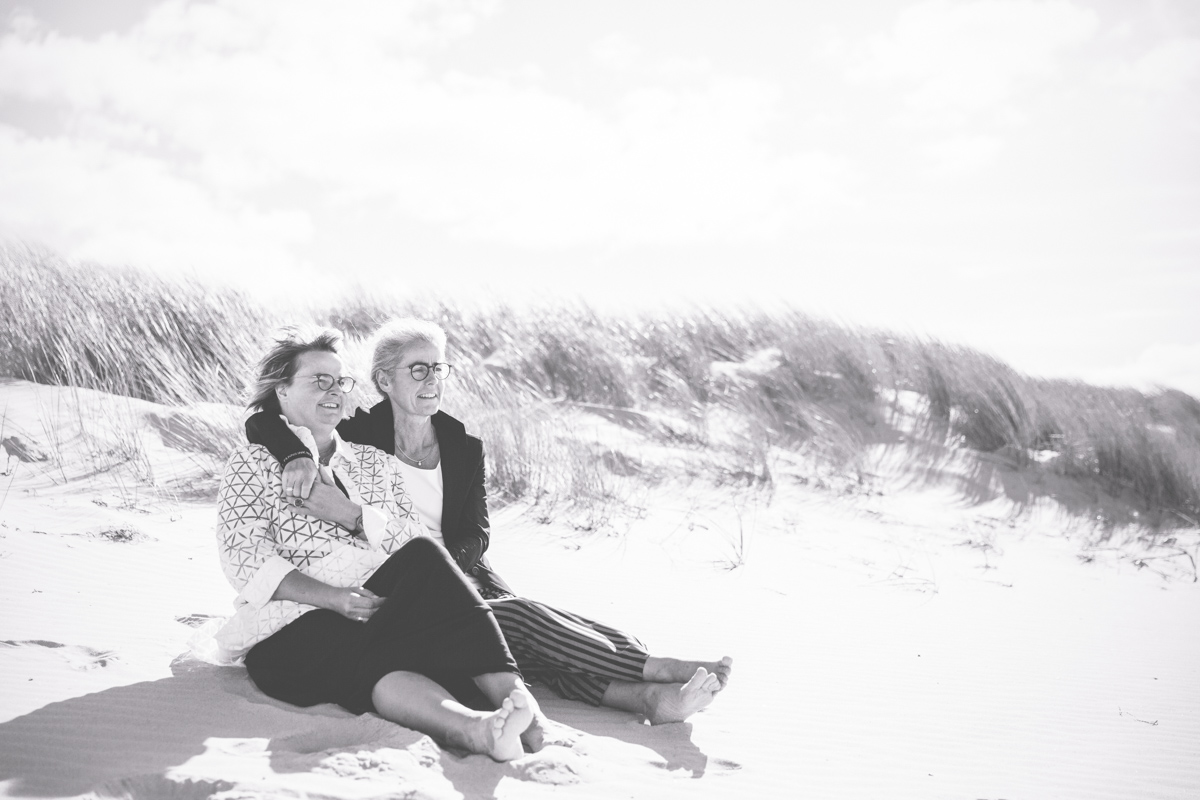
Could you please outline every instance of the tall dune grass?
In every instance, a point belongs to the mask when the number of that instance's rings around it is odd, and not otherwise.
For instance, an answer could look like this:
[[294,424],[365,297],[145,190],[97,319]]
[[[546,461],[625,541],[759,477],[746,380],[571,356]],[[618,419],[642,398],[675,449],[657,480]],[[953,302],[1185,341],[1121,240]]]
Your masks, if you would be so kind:
[[192,280],[173,281],[134,270],[68,263],[52,254],[29,247],[7,245],[0,248],[0,370],[6,375],[43,383],[78,386],[164,403],[184,403],[198,400],[233,401],[239,398],[274,316],[241,293],[209,287]]
[[1162,522],[1200,520],[1200,402],[1175,389],[1154,393],[1027,377],[992,356],[967,348],[833,324],[798,313],[699,309],[665,316],[600,315],[584,306],[558,306],[520,314],[503,308],[471,313],[446,305],[423,306],[353,299],[328,315],[368,331],[398,310],[440,320],[448,327],[454,352],[509,378],[509,383],[558,400],[673,413],[687,420],[719,406],[733,410],[745,423],[745,459],[761,458],[764,446],[803,448],[842,466],[852,463],[868,444],[894,438],[887,426],[887,403],[906,390],[926,398],[918,424],[923,437],[935,445],[989,454],[1015,468],[1065,477],[1124,500]]
[[[915,436],[932,447],[983,452],[1015,469],[1061,477],[1126,501],[1162,521],[1200,520],[1200,402],[1178,390],[1150,393],[1029,377],[976,350],[824,322],[797,312],[697,309],[666,314],[606,315],[576,303],[520,311],[501,306],[475,308],[381,296],[361,289],[330,306],[285,319],[236,292],[212,289],[192,281],[173,282],[136,272],[68,264],[47,253],[11,246],[0,250],[0,373],[42,382],[83,386],[171,404],[203,400],[237,402],[267,335],[278,322],[316,321],[342,328],[356,347],[386,319],[402,313],[438,320],[448,331],[455,374],[449,407],[482,433],[489,451],[490,485],[499,498],[601,497],[610,491],[600,459],[561,430],[563,404],[675,421],[646,430],[691,448],[726,448],[743,473],[768,482],[771,448],[797,449],[841,467],[854,465],[870,444],[897,441],[890,408],[908,391],[922,398]],[[734,446],[713,431],[716,419],[738,421]]]

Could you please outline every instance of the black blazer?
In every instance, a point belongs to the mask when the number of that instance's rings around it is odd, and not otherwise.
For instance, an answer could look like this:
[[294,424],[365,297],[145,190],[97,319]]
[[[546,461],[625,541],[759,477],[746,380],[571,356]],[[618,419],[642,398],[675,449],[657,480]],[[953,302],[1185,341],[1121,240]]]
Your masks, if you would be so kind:
[[[481,439],[466,433],[463,423],[440,410],[431,419],[439,443],[443,483],[442,533],[446,548],[460,568],[477,579],[485,589],[511,593],[511,589],[490,567],[484,555],[490,543],[490,530],[486,496],[484,455]],[[389,401],[385,399],[368,410],[359,408],[351,418],[343,420],[337,427],[339,434],[348,441],[373,446],[395,456],[394,415]],[[283,465],[297,458],[311,458],[311,454],[277,414],[263,411],[250,416],[245,425],[248,441],[265,446]]]

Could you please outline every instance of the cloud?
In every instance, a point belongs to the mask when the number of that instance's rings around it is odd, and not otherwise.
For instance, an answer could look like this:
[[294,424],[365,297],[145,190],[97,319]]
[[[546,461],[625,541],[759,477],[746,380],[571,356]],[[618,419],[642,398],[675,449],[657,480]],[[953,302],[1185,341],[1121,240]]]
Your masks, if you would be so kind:
[[1146,348],[1134,359],[1119,366],[1092,371],[1084,377],[1098,383],[1118,385],[1129,385],[1144,389],[1150,389],[1160,386],[1180,389],[1200,399],[1200,342],[1188,344],[1167,342],[1152,344]]
[[655,78],[670,82],[685,81],[709,77],[713,74],[713,66],[710,60],[704,57],[656,56],[647,56],[646,50],[624,34],[613,33],[603,37],[592,44],[589,51],[592,61],[601,68],[609,72],[646,78]]
[[291,249],[305,244],[311,236],[310,219],[300,211],[266,210],[182,178],[161,160],[113,148],[102,143],[73,141],[64,138],[36,140],[8,127],[0,126],[0,158],[5,177],[0,195],[0,232],[12,237],[54,242],[76,258],[112,263],[151,264],[164,269],[187,270],[202,266],[223,265],[233,270],[256,270],[265,277],[278,275],[295,264]]
[[618,71],[625,71],[634,67],[638,62],[642,53],[641,49],[626,36],[614,33],[606,36],[593,43],[590,52],[593,61],[603,68]]
[[1200,77],[1200,39],[1190,38],[1178,38],[1158,44],[1145,54],[1125,66],[1118,76],[1119,83],[1131,88],[1165,95],[1184,91],[1194,85]]
[[1061,0],[975,0],[971,2],[927,1],[909,7],[900,12],[892,30],[857,42],[835,45],[827,55],[843,62],[850,82],[900,92],[907,113],[904,118],[909,124],[942,126],[962,124],[970,114],[1011,114],[1011,104],[1019,88],[1029,80],[1054,77],[1061,53],[1090,39],[1099,27],[1095,13]]
[[923,151],[931,166],[931,172],[934,176],[944,178],[959,178],[968,177],[993,162],[1003,148],[1003,142],[999,137],[988,135],[959,135],[934,142],[924,146]]
[[[491,4],[372,1],[345,3],[292,0],[199,3],[169,0],[128,33],[87,40],[59,35],[25,18],[0,40],[0,94],[54,107],[66,121],[60,135],[39,139],[9,129],[0,152],[0,170],[8,176],[0,188],[0,222],[6,230],[33,231],[70,255],[117,259],[284,265],[298,256],[326,220],[345,217],[358,207],[373,217],[432,227],[453,238],[531,248],[762,241],[819,221],[852,190],[855,178],[851,163],[820,151],[781,151],[767,142],[779,113],[779,90],[770,83],[692,71],[693,80],[659,85],[648,75],[609,105],[586,104],[519,77],[434,69],[432,55],[486,23]],[[595,51],[612,64],[630,60],[637,48],[612,38]]]

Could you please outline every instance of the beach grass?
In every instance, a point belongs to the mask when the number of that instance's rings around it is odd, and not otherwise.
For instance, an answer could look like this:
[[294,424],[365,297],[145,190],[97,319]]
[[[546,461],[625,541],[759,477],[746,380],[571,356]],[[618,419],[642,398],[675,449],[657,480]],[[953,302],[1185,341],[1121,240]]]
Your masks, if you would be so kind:
[[236,401],[263,342],[262,329],[272,321],[272,314],[243,294],[200,284],[193,279],[170,280],[135,270],[69,263],[46,251],[26,246],[8,245],[0,248],[0,369],[6,375],[48,384],[89,388],[162,403],[184,403],[197,400]]
[[[612,463],[630,461],[569,436],[570,412],[583,409],[638,428],[641,433],[699,454],[719,453],[727,478],[762,484],[772,481],[772,453],[797,452],[838,470],[858,471],[869,448],[878,445],[978,455],[1030,476],[1069,480],[1098,501],[1080,509],[1087,514],[1114,497],[1148,526],[1192,525],[1200,516],[1200,401],[1176,389],[1151,392],[1029,377],[985,353],[945,343],[827,322],[796,311],[697,308],[655,313],[602,313],[578,302],[519,309],[502,305],[468,307],[352,290],[330,305],[300,309],[270,308],[235,290],[92,264],[73,264],[40,249],[11,244],[0,248],[0,374],[47,384],[79,386],[176,406],[204,401],[240,403],[255,362],[280,323],[328,323],[346,332],[355,365],[365,365],[365,339],[393,315],[415,315],[438,321],[447,329],[456,385],[449,410],[466,418],[488,447],[491,490],[497,499],[550,502],[612,499]],[[912,417],[900,426],[900,409]]]

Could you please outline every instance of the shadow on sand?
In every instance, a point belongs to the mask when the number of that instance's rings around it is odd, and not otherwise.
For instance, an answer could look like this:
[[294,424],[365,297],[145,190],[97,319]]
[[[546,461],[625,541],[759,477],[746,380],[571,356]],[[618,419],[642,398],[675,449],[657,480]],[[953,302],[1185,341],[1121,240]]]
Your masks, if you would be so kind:
[[[534,691],[543,710],[549,718],[593,736],[614,738],[627,743],[647,748],[663,760],[655,765],[667,771],[687,770],[693,778],[701,778],[709,767],[709,758],[691,741],[692,725],[686,722],[653,726],[643,723],[638,715],[603,707],[594,707],[581,703],[562,699],[539,686]],[[737,765],[723,763],[721,768],[737,768]]]
[[[429,745],[426,751],[419,744],[426,736],[371,715],[356,716],[332,704],[301,709],[272,700],[256,690],[243,669],[216,667],[180,656],[172,665],[172,677],[113,688],[48,705],[0,725],[0,784],[4,794],[31,797],[73,796],[85,793],[127,798],[204,798],[236,787],[224,780],[178,780],[169,773],[213,748],[234,748],[234,755],[263,755],[276,775],[310,772],[333,753],[390,748],[409,751],[421,767],[437,767],[457,791],[470,798],[491,798],[504,776],[542,783],[575,783],[578,779],[560,748],[552,748],[510,765]],[[695,779],[704,775],[711,763],[691,740],[692,725],[683,723],[650,727],[633,714],[564,700],[539,687],[534,691],[548,717],[596,737],[614,739],[650,750],[660,758],[651,763],[665,771],[687,770]],[[718,769],[736,769],[738,765],[721,763]]]
[[331,705],[300,709],[275,702],[258,692],[242,669],[217,667],[182,658],[172,664],[173,677],[118,687],[48,705],[0,725],[0,776],[7,794],[37,797],[72,796],[91,791],[125,797],[204,797],[233,787],[222,782],[178,783],[167,778],[168,771],[207,751],[206,742],[213,738],[272,739],[272,768],[285,773],[297,754],[360,744],[386,734],[389,746],[404,747],[421,739],[422,735],[379,720],[365,726],[350,713]]

